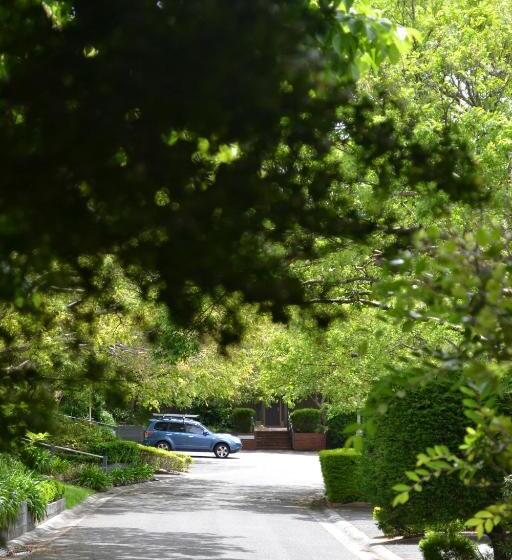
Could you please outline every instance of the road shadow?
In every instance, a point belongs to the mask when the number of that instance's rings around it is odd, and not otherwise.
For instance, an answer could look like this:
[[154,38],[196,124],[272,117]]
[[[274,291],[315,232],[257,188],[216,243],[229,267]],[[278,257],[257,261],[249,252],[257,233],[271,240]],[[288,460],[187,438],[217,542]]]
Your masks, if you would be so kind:
[[121,515],[142,508],[144,512],[159,513],[200,511],[237,510],[266,515],[271,514],[289,515],[302,520],[311,520],[308,508],[317,502],[320,494],[310,488],[298,487],[244,485],[233,487],[228,483],[217,481],[181,478],[170,481],[162,480],[144,487],[144,494],[142,498],[139,490],[130,491],[108,502],[100,509],[110,516]]
[[190,560],[202,558],[212,559],[221,558],[225,560],[239,560],[253,552],[236,543],[234,537],[228,538],[209,533],[179,532],[152,532],[114,527],[91,528],[87,527],[77,527],[49,545],[34,552],[30,557],[33,560],[126,560],[142,559],[149,560]]

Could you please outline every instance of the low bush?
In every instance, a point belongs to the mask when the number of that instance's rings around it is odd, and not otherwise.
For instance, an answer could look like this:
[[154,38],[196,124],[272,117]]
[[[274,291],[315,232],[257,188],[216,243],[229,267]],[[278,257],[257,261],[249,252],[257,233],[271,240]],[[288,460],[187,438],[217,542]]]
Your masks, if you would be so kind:
[[105,491],[112,487],[113,483],[111,474],[102,468],[96,465],[83,464],[79,467],[76,474],[76,483],[81,486],[87,487],[97,491]]
[[114,463],[133,464],[139,462],[140,458],[140,452],[137,443],[116,438],[110,441],[94,443],[88,446],[87,450],[88,452],[100,455],[106,455],[110,464]]
[[155,468],[148,464],[141,463],[124,467],[118,467],[108,471],[96,465],[83,465],[76,471],[76,478],[73,482],[81,486],[98,491],[105,491],[109,489],[113,486],[121,486],[146,481],[152,479],[155,472]]
[[335,503],[345,503],[362,500],[363,498],[360,480],[360,468],[361,454],[357,451],[353,449],[338,449],[334,450],[326,450],[319,452],[321,468],[328,500]]
[[153,478],[155,470],[151,465],[145,464],[140,464],[138,465],[113,469],[110,473],[112,480],[114,486],[121,486],[149,480]]
[[321,416],[321,412],[319,409],[311,408],[304,408],[302,409],[297,409],[290,414],[293,426],[293,430],[298,433],[307,433],[320,432],[322,431]]
[[55,476],[64,474],[71,466],[71,461],[53,453],[46,449],[39,447],[32,443],[28,442],[20,451],[20,456],[24,464],[37,473]]
[[40,496],[42,501],[46,504],[51,503],[63,497],[64,493],[64,485],[60,482],[56,480],[50,479],[42,480],[37,486],[37,490]]
[[235,408],[232,412],[231,419],[234,432],[243,433],[249,433],[253,431],[253,425],[255,414],[255,410],[248,408]]
[[168,451],[138,444],[139,456],[141,461],[151,466],[156,470],[160,470],[184,472],[187,471],[193,459],[188,455],[177,452]]
[[424,560],[477,560],[481,558],[476,546],[470,539],[456,532],[439,532],[429,531],[419,543],[419,547],[423,555]]
[[32,473],[28,468],[19,461],[7,455],[0,455],[0,527],[4,527],[18,515],[22,502],[27,502],[27,507],[36,520],[44,517],[46,505],[51,502],[61,497],[63,493],[63,487],[57,482],[45,479]]

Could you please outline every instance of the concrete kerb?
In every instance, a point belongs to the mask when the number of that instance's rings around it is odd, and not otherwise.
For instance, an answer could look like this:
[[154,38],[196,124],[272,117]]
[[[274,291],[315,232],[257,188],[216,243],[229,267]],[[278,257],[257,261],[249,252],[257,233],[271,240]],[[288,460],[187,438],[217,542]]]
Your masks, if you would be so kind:
[[80,504],[71,509],[65,510],[61,513],[42,523],[33,530],[24,534],[16,539],[10,540],[7,544],[7,549],[0,549],[0,557],[5,557],[22,549],[34,546],[40,546],[51,542],[78,525],[83,518],[92,513],[112,498],[151,483],[160,480],[156,477],[154,480],[116,488],[103,493],[97,493],[90,496]]
[[405,560],[397,555],[383,545],[378,543],[353,525],[349,520],[345,518],[337,511],[333,509],[323,509],[322,514],[318,513],[313,513],[317,520],[329,533],[354,555],[361,560]]

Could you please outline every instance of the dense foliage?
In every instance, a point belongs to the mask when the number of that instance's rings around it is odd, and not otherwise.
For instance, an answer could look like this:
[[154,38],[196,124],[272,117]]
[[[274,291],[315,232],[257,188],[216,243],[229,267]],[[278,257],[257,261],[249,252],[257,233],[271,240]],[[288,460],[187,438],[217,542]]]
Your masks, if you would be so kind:
[[5,528],[9,522],[14,520],[18,515],[22,502],[26,502],[29,510],[38,521],[44,517],[46,505],[63,496],[63,486],[55,481],[46,479],[33,473],[20,462],[7,455],[0,455],[0,528]]
[[[456,451],[464,435],[467,422],[459,392],[453,389],[455,379],[433,379],[424,386],[403,386],[403,382],[395,382],[394,395],[387,400],[385,413],[379,416],[365,438],[363,451],[362,470],[366,495],[371,503],[379,508],[377,517],[381,529],[390,534],[418,534],[430,527],[439,526],[460,518],[466,518],[479,509],[487,501],[500,493],[495,488],[483,489],[465,486],[457,475],[444,476],[433,480],[430,484],[420,485],[420,478],[410,471],[414,470],[418,454],[437,445],[443,445]],[[400,489],[406,470],[411,474],[411,484],[418,484],[417,490],[405,504],[398,507],[392,505],[396,491]],[[447,496],[456,496],[456,500],[448,500]]]
[[235,408],[232,412],[231,417],[231,421],[232,427],[235,432],[243,434],[252,432],[254,427],[255,410],[250,408]]
[[423,555],[424,560],[478,560],[482,558],[477,549],[477,545],[467,537],[456,532],[441,532],[429,531],[419,543],[419,547]]
[[[447,130],[439,140],[414,138],[409,127],[395,127],[392,116],[381,119],[371,99],[357,99],[354,81],[386,59],[394,61],[412,45],[415,35],[345,1],[261,1],[234,3],[115,0],[106,6],[82,0],[21,0],[2,12],[0,28],[0,159],[3,181],[0,222],[3,263],[0,282],[2,371],[0,405],[0,423],[12,427],[0,436],[3,444],[30,429],[40,431],[49,423],[56,394],[69,403],[76,387],[88,386],[90,403],[99,392],[110,405],[160,405],[162,390],[169,401],[189,402],[200,392],[207,398],[214,387],[230,397],[229,382],[215,384],[207,374],[189,390],[178,368],[168,367],[192,352],[195,339],[175,325],[187,325],[192,333],[208,330],[224,344],[237,338],[242,328],[243,302],[250,302],[276,319],[285,319],[288,304],[307,304],[318,323],[324,315],[314,307],[323,294],[309,291],[292,264],[319,257],[348,240],[368,239],[368,235],[392,235],[395,220],[358,191],[360,178],[372,180],[377,198],[384,199],[407,184],[432,197],[434,206],[449,199],[472,194],[476,183],[469,159]],[[158,306],[165,301],[170,313]]]
[[294,431],[298,433],[310,433],[322,431],[322,414],[319,409],[309,408],[303,408],[292,411],[290,415]]
[[363,493],[361,481],[361,454],[357,451],[353,449],[337,449],[333,450],[324,450],[320,452],[320,461],[327,497],[330,502],[337,503],[344,503],[356,501],[361,501],[363,498]]

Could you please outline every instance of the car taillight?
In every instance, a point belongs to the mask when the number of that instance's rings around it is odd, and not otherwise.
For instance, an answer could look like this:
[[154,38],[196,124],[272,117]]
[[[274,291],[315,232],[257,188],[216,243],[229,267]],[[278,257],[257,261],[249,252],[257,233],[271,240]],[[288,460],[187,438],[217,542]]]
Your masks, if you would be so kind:
[[155,433],[153,432],[155,431],[145,431],[144,433],[144,437],[147,439],[148,438]]

